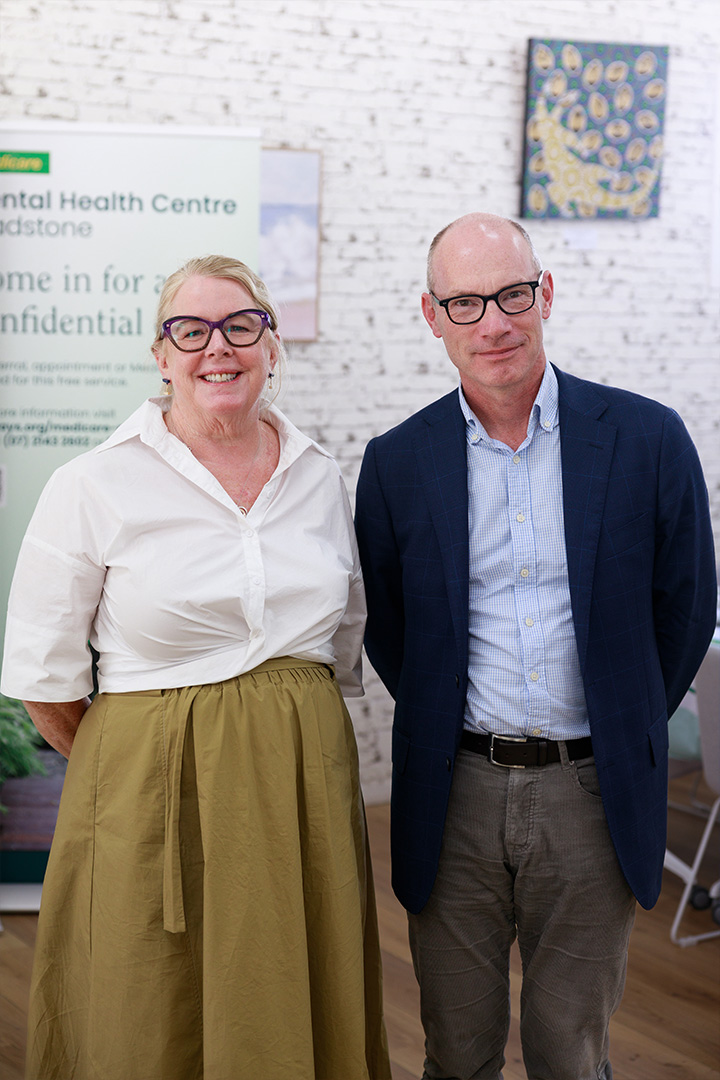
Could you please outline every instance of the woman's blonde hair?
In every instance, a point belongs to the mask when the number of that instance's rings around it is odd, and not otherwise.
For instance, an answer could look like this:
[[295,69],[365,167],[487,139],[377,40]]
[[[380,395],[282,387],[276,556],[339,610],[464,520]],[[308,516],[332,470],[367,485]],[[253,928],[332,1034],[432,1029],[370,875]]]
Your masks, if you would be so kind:
[[270,317],[270,326],[268,331],[272,336],[278,355],[278,365],[282,371],[287,361],[287,356],[282,339],[277,335],[278,323],[277,309],[268,289],[260,277],[245,264],[238,260],[226,256],[216,255],[209,255],[190,259],[165,280],[159,298],[155,328],[156,334],[154,344],[157,345],[162,339],[162,325],[170,316],[175,297],[183,284],[192,277],[204,277],[219,278],[234,281],[246,289],[259,309],[267,312]]

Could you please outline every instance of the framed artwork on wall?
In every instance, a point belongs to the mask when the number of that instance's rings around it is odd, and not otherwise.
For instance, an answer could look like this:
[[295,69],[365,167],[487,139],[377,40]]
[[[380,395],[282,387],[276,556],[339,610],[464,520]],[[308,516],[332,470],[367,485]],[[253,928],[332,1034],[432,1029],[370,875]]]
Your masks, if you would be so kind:
[[664,117],[667,88],[668,48],[664,46],[580,42],[531,38],[528,50],[527,81],[521,213],[522,218],[589,219],[642,219],[658,216],[661,172],[664,149]]
[[280,334],[287,340],[308,341],[316,339],[319,259],[319,213],[321,162],[320,151],[262,149],[261,154],[259,271],[279,307]]

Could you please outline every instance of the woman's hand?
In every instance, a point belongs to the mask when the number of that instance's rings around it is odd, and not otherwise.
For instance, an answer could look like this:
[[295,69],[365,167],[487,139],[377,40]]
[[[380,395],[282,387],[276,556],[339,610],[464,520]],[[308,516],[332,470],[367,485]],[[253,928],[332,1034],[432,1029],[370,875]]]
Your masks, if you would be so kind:
[[39,733],[50,745],[65,757],[69,757],[77,729],[84,714],[90,705],[90,699],[86,697],[77,701],[52,703],[44,702],[22,701],[25,707]]

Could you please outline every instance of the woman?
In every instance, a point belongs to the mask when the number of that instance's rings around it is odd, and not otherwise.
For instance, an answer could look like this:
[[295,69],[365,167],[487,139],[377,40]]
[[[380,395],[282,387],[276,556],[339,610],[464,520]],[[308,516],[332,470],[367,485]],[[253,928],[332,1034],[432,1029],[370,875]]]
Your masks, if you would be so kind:
[[[354,737],[341,694],[359,695],[364,601],[347,497],[336,463],[265,400],[282,355],[275,311],[264,284],[244,264],[220,256],[192,260],[167,280],[160,300],[154,355],[170,396],[148,401],[103,444],[57,470],[40,499],[20,554],[10,601],[3,692],[23,699],[40,733],[70,760],[44,889],[30,1008],[29,1080],[384,1080],[390,1076],[381,1011],[379,949]],[[98,695],[90,705],[91,668],[88,640],[98,654]]]

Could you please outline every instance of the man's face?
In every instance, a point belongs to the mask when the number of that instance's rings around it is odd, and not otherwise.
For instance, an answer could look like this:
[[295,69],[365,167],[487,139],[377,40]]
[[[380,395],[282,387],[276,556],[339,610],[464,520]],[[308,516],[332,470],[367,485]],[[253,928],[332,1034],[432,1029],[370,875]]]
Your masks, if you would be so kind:
[[[435,336],[442,339],[451,360],[459,370],[463,387],[469,399],[491,395],[536,392],[545,368],[542,321],[550,316],[553,296],[552,277],[546,272],[532,308],[520,314],[504,314],[493,300],[489,302],[480,322],[456,326],[428,292],[422,295],[423,313]],[[530,252],[522,235],[512,225],[474,222],[454,226],[439,241],[433,257],[433,293],[440,299],[465,295],[489,295],[516,283],[538,280]]]

